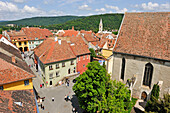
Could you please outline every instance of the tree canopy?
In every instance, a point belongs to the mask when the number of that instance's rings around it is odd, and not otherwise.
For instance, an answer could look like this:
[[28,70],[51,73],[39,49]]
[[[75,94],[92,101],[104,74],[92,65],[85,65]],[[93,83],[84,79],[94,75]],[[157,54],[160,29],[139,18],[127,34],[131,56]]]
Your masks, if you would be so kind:
[[111,80],[110,77],[111,76],[107,73],[106,69],[101,66],[100,65],[97,61],[92,61],[94,62],[90,62],[87,66],[88,69],[82,74],[78,77],[76,78],[77,82],[74,84],[73,89],[75,93],[78,98],[81,109],[82,107],[86,112],[90,113],[94,113],[98,111],[102,113],[106,113],[127,112],[128,109],[130,104],[130,90],[127,89],[123,83]]

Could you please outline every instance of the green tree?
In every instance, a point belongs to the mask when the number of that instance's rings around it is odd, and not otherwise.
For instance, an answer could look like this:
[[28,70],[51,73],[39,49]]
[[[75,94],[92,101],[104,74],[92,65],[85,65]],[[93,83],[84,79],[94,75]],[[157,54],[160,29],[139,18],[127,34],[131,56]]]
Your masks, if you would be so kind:
[[164,96],[162,100],[161,97],[158,101],[155,97],[154,100],[155,101],[148,101],[147,106],[149,102],[150,107],[149,105],[150,108],[148,109],[149,108],[146,109],[145,107],[146,112],[152,113],[150,112],[157,113],[170,113],[170,95],[168,94],[164,94]]
[[149,101],[147,103],[145,109],[147,111],[156,111],[159,110],[155,107],[158,102],[159,94],[160,88],[159,90],[159,85],[155,84],[154,85],[151,92],[151,97]]
[[0,34],[2,34],[2,28],[0,28]]
[[98,111],[102,113],[107,113],[126,112],[129,107],[130,101],[130,92],[125,86],[123,83],[114,81],[110,79],[110,75],[106,72],[106,69],[101,66],[100,65],[97,61],[92,61],[94,62],[90,62],[87,66],[88,69],[82,74],[78,77],[76,78],[77,82],[74,84],[73,89],[73,90],[78,98],[81,109],[82,108],[88,113],[94,113]]
[[90,58],[91,56],[91,61],[93,61],[93,58],[96,57],[96,54],[94,49],[93,48],[89,48],[90,53],[91,51]]

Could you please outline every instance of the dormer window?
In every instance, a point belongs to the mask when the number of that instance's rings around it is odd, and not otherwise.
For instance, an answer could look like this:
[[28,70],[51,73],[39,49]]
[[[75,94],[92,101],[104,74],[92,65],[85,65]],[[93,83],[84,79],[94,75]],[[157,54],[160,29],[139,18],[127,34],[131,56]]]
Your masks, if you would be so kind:
[[18,40],[21,40],[21,38],[18,38]]

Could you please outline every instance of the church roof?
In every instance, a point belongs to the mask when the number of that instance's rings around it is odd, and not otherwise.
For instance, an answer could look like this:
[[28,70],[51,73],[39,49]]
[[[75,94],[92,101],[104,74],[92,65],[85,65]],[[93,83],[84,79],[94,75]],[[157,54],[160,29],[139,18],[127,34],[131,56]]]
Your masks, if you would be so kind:
[[169,44],[170,39],[170,16],[170,12],[144,12],[140,13],[125,13],[125,16],[119,33],[118,38],[116,45],[116,48],[114,48],[114,52],[118,52],[123,53],[132,54],[136,55],[149,57],[154,58],[168,60],[170,60],[170,51],[169,49],[170,43]]

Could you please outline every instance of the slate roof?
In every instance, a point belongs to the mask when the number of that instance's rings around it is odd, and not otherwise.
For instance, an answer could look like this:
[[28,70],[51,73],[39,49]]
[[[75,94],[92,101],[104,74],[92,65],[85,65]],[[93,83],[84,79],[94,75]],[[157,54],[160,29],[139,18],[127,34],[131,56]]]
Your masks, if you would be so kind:
[[44,64],[55,62],[62,61],[62,60],[66,60],[74,58],[76,58],[76,57],[69,46],[70,45],[66,42],[68,41],[62,40],[61,41],[61,46],[58,42],[57,40],[55,43],[54,39],[48,39],[46,40],[34,49],[34,52]]
[[116,47],[114,50],[115,52],[126,53],[130,54],[143,56],[161,59],[168,60],[170,60],[170,16],[170,12],[144,12],[140,13],[125,13],[125,15],[123,23],[121,28],[120,31],[117,42]]
[[82,36],[77,36],[79,37],[71,37],[70,40],[73,45],[70,44],[70,46],[73,52],[76,56],[79,55],[87,54],[90,53],[89,48],[88,50],[88,45],[85,43],[81,37]]
[[[33,90],[15,90],[11,91],[0,91],[0,112],[5,113],[35,113],[37,112],[36,107],[35,100],[33,92]],[[14,103],[15,102],[21,102],[22,104],[22,106],[20,106]]]

